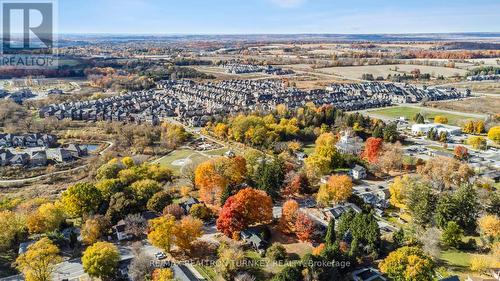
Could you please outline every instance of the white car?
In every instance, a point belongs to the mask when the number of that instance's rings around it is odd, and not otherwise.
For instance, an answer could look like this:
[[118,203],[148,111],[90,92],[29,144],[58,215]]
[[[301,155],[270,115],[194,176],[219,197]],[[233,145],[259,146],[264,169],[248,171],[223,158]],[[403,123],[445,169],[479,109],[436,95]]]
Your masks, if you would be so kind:
[[159,260],[165,259],[167,257],[165,253],[161,252],[157,252],[156,254],[155,252],[155,257]]

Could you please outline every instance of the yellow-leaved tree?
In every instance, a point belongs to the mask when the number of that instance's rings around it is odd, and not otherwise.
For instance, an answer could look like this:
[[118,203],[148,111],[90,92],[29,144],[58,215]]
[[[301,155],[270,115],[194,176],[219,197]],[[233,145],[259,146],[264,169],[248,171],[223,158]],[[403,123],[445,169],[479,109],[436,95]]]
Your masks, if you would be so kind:
[[406,205],[407,193],[406,193],[409,188],[415,181],[413,178],[408,175],[403,175],[405,176],[395,178],[393,183],[389,185],[390,199],[390,203],[394,206],[401,209],[407,209]]
[[26,223],[30,233],[43,233],[53,231],[58,229],[65,220],[65,213],[62,205],[58,202],[55,203],[47,203],[43,204],[34,212],[28,215]]
[[14,243],[17,237],[20,237],[25,231],[25,217],[18,214],[14,212],[8,210],[6,211],[0,211],[0,224],[1,228],[0,235],[0,251],[13,246]]
[[176,245],[180,248],[185,251],[190,252],[192,248],[192,244],[195,240],[203,235],[203,229],[202,231],[203,224],[201,220],[194,218],[190,216],[185,216],[177,223],[175,229],[174,227],[173,233]]
[[498,216],[492,215],[485,215],[478,220],[479,227],[481,233],[492,240],[498,238],[500,238],[500,220]]
[[120,256],[119,252],[116,246],[111,243],[107,242],[98,242],[88,247],[83,254],[82,259],[83,268],[86,273],[91,277],[97,277],[103,280],[111,280],[115,276]]
[[393,280],[408,281],[412,281],[416,280],[423,281],[429,281],[433,280],[435,265],[431,258],[424,254],[424,253],[420,248],[414,247],[409,247],[405,246],[397,249],[389,254],[380,264],[380,270]]
[[27,251],[19,256],[16,260],[16,266],[23,274],[26,281],[48,281],[52,280],[51,276],[55,269],[56,264],[62,260],[59,254],[59,250],[57,246],[53,244],[51,240],[45,237],[30,246]]
[[350,177],[346,175],[334,175],[329,178],[327,183],[322,185],[321,186],[317,195],[317,201],[324,205],[328,205],[332,203],[336,204],[344,202],[352,195],[352,189],[353,185],[352,181]]
[[491,127],[488,132],[488,138],[498,144],[499,142],[500,144],[500,126],[493,126],[495,127]]
[[436,123],[443,124],[447,124],[448,122],[448,118],[444,116],[443,116],[438,115],[434,117],[434,122]]
[[175,224],[175,218],[171,215],[167,215],[149,221],[150,226],[149,227],[150,231],[148,234],[148,238],[152,245],[162,249],[167,252],[171,252],[170,251],[172,243]]
[[152,278],[153,281],[170,281],[175,280],[174,277],[173,271],[171,269],[167,268],[158,268],[153,271]]
[[306,159],[305,164],[306,169],[307,173],[310,178],[317,178],[321,176],[329,173],[332,169],[337,167],[342,160],[340,155],[337,151],[335,145],[337,142],[337,138],[331,133],[323,133],[316,139],[314,152]]

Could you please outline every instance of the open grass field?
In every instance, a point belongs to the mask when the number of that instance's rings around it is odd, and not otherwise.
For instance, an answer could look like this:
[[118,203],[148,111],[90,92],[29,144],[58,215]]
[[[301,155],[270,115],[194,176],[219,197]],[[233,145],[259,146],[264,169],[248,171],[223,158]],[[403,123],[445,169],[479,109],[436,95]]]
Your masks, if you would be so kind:
[[370,110],[367,112],[377,116],[381,116],[389,118],[395,118],[404,117],[408,120],[412,120],[413,116],[419,113],[423,114],[426,119],[432,122],[435,116],[439,115],[444,116],[448,118],[448,124],[453,125],[458,125],[465,120],[472,119],[477,119],[477,117],[473,117],[469,115],[463,115],[457,112],[456,114],[442,111],[425,108],[414,107],[404,106],[397,106],[395,107],[384,108],[382,109]]
[[180,149],[174,151],[163,157],[157,160],[156,163],[158,163],[162,166],[166,167],[172,170],[175,174],[179,174],[183,166],[193,163],[200,163],[208,159],[208,157],[196,151],[188,149]]
[[442,75],[447,78],[459,75],[463,76],[468,72],[463,69],[430,66],[418,65],[396,64],[398,65],[378,65],[358,66],[336,67],[317,69],[318,72],[328,74],[337,75],[349,79],[361,79],[362,74],[367,73],[373,74],[374,78],[380,76],[386,78],[390,73],[391,75],[408,73],[417,68],[419,69],[421,73],[428,73],[435,77]]
[[154,162],[157,163],[164,167],[171,169],[175,174],[179,175],[183,167],[192,163],[198,164],[207,160],[215,157],[222,156],[230,149],[226,148],[222,148],[213,150],[205,151],[197,151],[190,149],[186,148],[182,148],[173,151],[159,159]]

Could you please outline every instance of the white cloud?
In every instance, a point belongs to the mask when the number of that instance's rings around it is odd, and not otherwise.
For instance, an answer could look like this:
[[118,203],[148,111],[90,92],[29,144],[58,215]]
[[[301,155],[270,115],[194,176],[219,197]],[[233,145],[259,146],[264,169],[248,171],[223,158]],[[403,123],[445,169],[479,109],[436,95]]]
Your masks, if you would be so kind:
[[286,8],[292,8],[297,7],[307,1],[305,0],[271,0],[271,2],[281,7]]

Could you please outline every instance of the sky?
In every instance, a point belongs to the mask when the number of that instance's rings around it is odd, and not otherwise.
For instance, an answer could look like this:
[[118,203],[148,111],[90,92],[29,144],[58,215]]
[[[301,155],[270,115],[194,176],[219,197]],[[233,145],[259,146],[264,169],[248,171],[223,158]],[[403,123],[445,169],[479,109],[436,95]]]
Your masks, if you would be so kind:
[[351,34],[400,33],[490,32],[500,32],[500,0],[321,0],[58,0],[58,33],[102,33],[125,34],[293,34],[312,33]]

